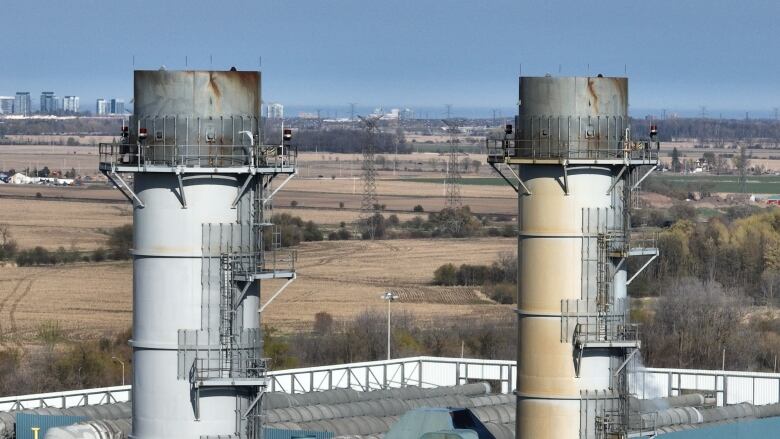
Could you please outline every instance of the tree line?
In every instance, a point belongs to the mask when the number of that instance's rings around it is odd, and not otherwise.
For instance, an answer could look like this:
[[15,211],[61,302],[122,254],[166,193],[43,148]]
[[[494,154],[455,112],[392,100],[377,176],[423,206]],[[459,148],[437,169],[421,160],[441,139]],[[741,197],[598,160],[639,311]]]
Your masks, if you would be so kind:
[[61,245],[56,251],[51,251],[41,246],[37,246],[33,248],[21,249],[13,237],[7,224],[0,224],[0,261],[14,261],[19,267],[30,266],[42,266],[66,264],[78,262],[101,262],[107,260],[124,260],[130,258],[133,239],[133,227],[129,224],[103,231],[108,237],[107,247],[99,247],[92,251],[82,251],[73,246],[67,249]]
[[[284,334],[270,327],[264,327],[264,355],[271,359],[271,368],[276,369],[380,360],[386,358],[387,316],[383,312],[365,311],[352,318],[337,320],[327,312],[317,313],[310,329],[292,334]],[[423,355],[458,357],[462,354],[467,357],[502,359],[514,359],[516,350],[516,333],[514,320],[509,312],[503,317],[471,319],[465,325],[463,319],[442,318],[423,319],[409,312],[394,312],[391,321],[391,353],[394,358]]]
[[393,132],[385,132],[369,133],[364,130],[337,128],[325,130],[302,129],[297,131],[293,137],[292,143],[300,151],[324,151],[338,153],[360,153],[369,144],[373,144],[375,153],[400,153],[411,153],[411,148],[406,143],[401,136]]
[[780,138],[780,121],[773,119],[726,119],[707,117],[700,117],[696,118],[669,118],[664,120],[654,119],[631,119],[633,138],[647,138],[651,124],[657,125],[659,130],[658,136],[661,141],[669,141],[677,139],[697,139],[701,143],[711,144],[721,146],[725,142],[730,142],[748,139],[763,139],[770,142],[776,146]]

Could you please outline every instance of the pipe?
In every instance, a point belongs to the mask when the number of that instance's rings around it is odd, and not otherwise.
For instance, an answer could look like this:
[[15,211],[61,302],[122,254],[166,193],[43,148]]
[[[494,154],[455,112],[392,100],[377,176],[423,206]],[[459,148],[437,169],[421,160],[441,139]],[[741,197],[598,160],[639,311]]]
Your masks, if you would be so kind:
[[661,410],[678,407],[702,407],[706,405],[705,397],[701,394],[689,394],[662,398],[648,399],[639,399],[632,396],[629,399],[629,411],[632,413],[642,413],[657,412]]
[[127,439],[131,430],[132,424],[131,420],[129,419],[101,420],[89,421],[66,426],[50,428],[47,432],[44,439]]
[[57,408],[45,407],[18,411],[4,412],[0,412],[0,439],[10,439],[15,437],[16,414],[49,415],[72,416],[78,416],[85,417],[91,420],[108,420],[126,418],[130,418],[132,409],[132,402],[119,402],[121,403],[102,404],[96,405],[78,406],[67,408]]

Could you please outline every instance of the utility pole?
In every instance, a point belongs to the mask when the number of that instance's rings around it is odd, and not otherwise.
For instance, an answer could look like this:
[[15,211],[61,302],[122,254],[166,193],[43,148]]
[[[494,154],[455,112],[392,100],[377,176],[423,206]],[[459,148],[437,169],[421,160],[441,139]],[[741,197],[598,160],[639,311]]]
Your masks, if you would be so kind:
[[400,297],[389,291],[380,297],[387,301],[387,351],[386,349],[387,356],[387,360],[391,360],[391,302],[398,299]]
[[125,366],[124,362],[119,359],[118,357],[114,356],[112,356],[112,360],[113,360],[120,363],[121,364],[122,372],[122,386],[125,386]]

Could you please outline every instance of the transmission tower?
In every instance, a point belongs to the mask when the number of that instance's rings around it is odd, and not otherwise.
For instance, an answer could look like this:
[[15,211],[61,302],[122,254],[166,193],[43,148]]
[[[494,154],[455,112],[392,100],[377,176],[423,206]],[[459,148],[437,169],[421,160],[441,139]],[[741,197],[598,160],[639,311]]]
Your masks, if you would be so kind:
[[449,135],[449,146],[445,180],[445,207],[449,209],[457,209],[462,207],[462,202],[460,188],[460,181],[461,179],[459,157],[460,153],[458,147],[458,135],[459,131],[457,121],[449,119],[443,121],[447,128]]
[[377,121],[380,117],[374,117],[366,118],[358,116],[362,124],[368,135],[362,154],[362,175],[363,195],[358,226],[360,234],[364,237],[373,240],[376,235],[378,204],[376,185],[375,146],[375,136],[378,129]]

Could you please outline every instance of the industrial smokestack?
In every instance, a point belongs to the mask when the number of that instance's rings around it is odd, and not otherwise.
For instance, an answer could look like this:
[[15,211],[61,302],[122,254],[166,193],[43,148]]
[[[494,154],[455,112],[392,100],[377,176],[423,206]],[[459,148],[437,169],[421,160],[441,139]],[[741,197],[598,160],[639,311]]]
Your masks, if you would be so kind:
[[[516,429],[518,438],[549,439],[596,437],[597,433],[623,428],[627,422],[624,363],[639,345],[637,333],[628,320],[626,258],[637,253],[629,244],[627,208],[630,204],[631,185],[640,169],[651,170],[658,164],[657,149],[631,141],[628,114],[628,82],[626,78],[591,77],[547,77],[520,77],[519,110],[514,137],[488,142],[488,162],[506,178],[518,192],[519,235],[518,240],[518,314],[517,402]],[[658,251],[646,247],[643,256],[651,256]],[[597,400],[590,397],[595,391],[602,396]]]
[[[235,71],[135,71],[134,113],[123,145],[100,145],[101,161],[100,168],[134,205],[133,293],[133,437],[137,439],[221,436],[260,437],[260,398],[266,387],[259,311],[261,278],[295,279],[292,255],[269,258],[263,249],[278,247],[279,242],[263,242],[274,233],[262,233],[269,225],[264,218],[264,207],[269,200],[268,185],[274,176],[291,177],[295,174],[295,151],[262,144],[260,110],[260,73]],[[133,173],[133,187],[126,183],[122,173]]]

